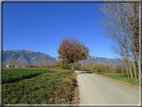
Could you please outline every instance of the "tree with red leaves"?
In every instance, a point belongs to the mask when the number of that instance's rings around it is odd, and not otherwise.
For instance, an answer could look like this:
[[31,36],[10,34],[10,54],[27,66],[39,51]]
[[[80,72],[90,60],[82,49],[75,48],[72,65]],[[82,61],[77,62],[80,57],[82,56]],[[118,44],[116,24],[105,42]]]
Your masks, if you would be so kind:
[[86,59],[89,55],[89,51],[90,52],[88,47],[85,47],[84,44],[79,42],[79,39],[75,38],[64,38],[60,44],[60,46],[57,53],[58,53],[60,58],[63,59],[68,59],[68,62],[71,63],[72,63],[72,70],[74,73],[74,62],[76,62],[80,60]]

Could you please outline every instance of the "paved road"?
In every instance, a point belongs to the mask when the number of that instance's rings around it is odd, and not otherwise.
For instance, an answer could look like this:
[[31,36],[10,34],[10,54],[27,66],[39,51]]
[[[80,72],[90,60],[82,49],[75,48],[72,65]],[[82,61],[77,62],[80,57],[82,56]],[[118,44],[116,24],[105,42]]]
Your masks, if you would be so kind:
[[118,83],[115,82],[99,76],[94,74],[81,72],[82,71],[74,71],[77,73],[77,77],[79,88],[80,105],[81,104],[139,104],[139,90],[131,88],[122,84]]

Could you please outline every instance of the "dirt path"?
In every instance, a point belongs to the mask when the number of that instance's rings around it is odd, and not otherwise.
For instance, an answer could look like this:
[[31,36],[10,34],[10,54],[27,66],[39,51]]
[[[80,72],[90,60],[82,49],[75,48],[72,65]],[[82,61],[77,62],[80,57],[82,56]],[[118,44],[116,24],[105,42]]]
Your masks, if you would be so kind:
[[127,86],[110,80],[103,77],[102,76],[89,73],[82,72],[80,71],[76,71],[77,75],[77,77],[79,88],[79,92],[80,104],[139,104],[139,90],[137,89],[132,88]]

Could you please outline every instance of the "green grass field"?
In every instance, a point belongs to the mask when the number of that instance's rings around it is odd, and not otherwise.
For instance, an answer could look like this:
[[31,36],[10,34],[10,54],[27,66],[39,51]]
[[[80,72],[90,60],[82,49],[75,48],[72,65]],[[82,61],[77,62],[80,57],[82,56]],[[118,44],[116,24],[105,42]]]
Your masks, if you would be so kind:
[[7,83],[17,81],[22,79],[29,78],[39,75],[42,73],[47,73],[48,72],[49,73],[53,73],[57,71],[44,70],[38,69],[34,70],[36,69],[29,69],[31,70],[27,69],[3,69],[3,76],[2,83]]
[[70,71],[61,70],[57,70],[37,69],[3,69],[3,77],[2,79],[3,83],[2,88],[3,100],[3,104],[70,104],[72,100],[72,93],[74,86],[74,85],[70,83],[71,81],[71,77],[70,77],[73,73]]
[[128,82],[132,84],[139,85],[139,81],[137,81],[134,79],[128,79],[128,76],[125,74],[111,73],[96,73],[98,74],[109,77],[114,79],[118,79],[119,80]]

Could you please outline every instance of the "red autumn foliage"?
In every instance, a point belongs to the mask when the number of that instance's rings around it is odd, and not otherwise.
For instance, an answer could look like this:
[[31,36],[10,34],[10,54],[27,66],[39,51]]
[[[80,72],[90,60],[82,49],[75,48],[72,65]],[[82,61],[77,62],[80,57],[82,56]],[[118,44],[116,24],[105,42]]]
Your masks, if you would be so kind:
[[90,52],[88,47],[85,47],[84,44],[79,42],[79,39],[75,38],[64,38],[60,44],[60,46],[57,53],[58,53],[60,58],[63,59],[68,59],[69,63],[73,63],[79,60],[81,60],[85,59],[89,56],[89,52]]

